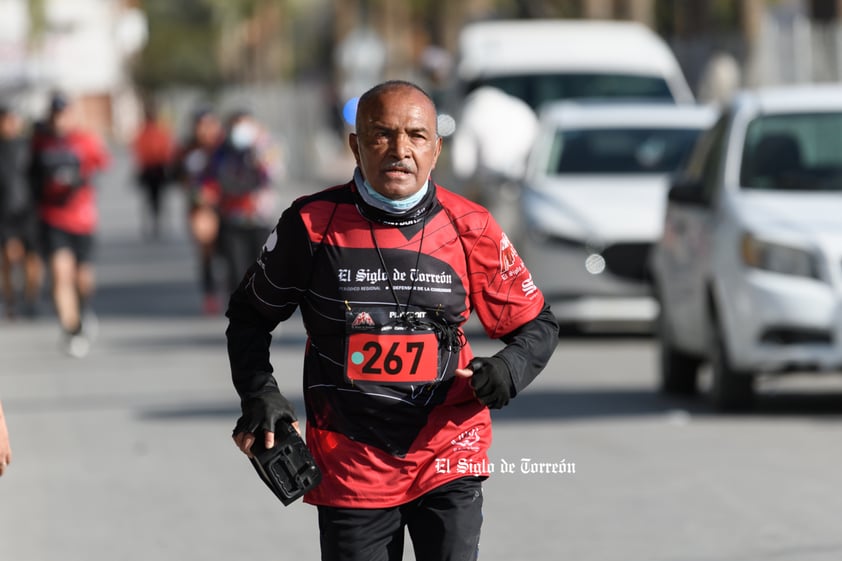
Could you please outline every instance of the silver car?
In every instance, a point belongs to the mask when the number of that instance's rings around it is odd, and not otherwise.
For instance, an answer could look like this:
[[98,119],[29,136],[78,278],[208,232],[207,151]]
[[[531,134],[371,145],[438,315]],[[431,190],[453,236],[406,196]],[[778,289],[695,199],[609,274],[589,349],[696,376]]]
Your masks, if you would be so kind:
[[562,103],[546,106],[540,114],[540,132],[531,153],[520,199],[520,218],[514,235],[518,249],[562,324],[586,330],[650,328],[658,312],[649,281],[649,251],[661,232],[668,179],[686,159],[699,135],[715,121],[717,111],[710,107],[648,103]]

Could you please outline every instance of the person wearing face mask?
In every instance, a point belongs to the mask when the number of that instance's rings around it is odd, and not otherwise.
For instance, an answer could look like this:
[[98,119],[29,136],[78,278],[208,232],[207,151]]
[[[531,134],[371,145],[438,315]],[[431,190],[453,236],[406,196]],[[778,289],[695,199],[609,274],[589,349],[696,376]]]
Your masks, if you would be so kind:
[[219,245],[227,270],[226,279],[229,292],[237,285],[243,273],[257,257],[262,243],[271,229],[274,219],[276,200],[270,163],[267,159],[265,147],[269,142],[267,133],[254,117],[247,111],[236,111],[229,118],[225,139],[212,155],[202,182],[203,191],[217,194],[220,218]]
[[[482,521],[482,483],[489,475],[488,451],[492,438],[490,409],[501,409],[525,389],[548,363],[559,339],[555,317],[512,244],[487,209],[436,184],[430,177],[442,147],[433,100],[418,85],[403,81],[387,81],[369,90],[359,99],[355,130],[348,138],[357,166],[350,181],[298,199],[286,209],[229,301],[227,339],[233,384],[241,400],[242,413],[232,433],[237,448],[251,457],[255,443],[272,449],[279,423],[298,425],[292,405],[279,391],[270,360],[271,332],[299,309],[308,337],[303,363],[306,443],[322,474],[321,481],[304,495],[304,502],[317,506],[322,561],[400,561],[407,529],[418,561],[476,560]],[[462,328],[473,312],[490,337],[505,344],[494,356],[475,356]]]

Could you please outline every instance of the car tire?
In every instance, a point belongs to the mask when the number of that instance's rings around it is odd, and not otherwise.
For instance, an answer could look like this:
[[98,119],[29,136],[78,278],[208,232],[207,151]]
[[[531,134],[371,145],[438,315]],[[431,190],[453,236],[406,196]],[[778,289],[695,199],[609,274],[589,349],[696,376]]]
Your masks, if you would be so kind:
[[698,389],[697,379],[701,360],[694,356],[676,349],[670,339],[670,331],[663,313],[659,313],[657,324],[657,333],[660,345],[659,357],[660,377],[660,391],[665,394],[690,396],[696,394]]
[[754,377],[751,373],[734,369],[731,365],[728,355],[721,326],[714,321],[714,336],[713,347],[710,359],[712,374],[709,397],[712,404],[716,410],[724,412],[738,412],[750,409],[754,400]]

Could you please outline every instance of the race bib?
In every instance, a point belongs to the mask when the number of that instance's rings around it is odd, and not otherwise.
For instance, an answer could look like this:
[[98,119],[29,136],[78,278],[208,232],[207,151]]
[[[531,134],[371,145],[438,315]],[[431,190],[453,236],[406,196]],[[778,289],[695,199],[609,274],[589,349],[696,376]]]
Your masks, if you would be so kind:
[[363,381],[381,383],[429,383],[437,380],[439,374],[438,369],[439,347],[437,335],[432,331],[392,329],[388,326],[380,329],[349,334],[347,341],[346,376],[350,381]]

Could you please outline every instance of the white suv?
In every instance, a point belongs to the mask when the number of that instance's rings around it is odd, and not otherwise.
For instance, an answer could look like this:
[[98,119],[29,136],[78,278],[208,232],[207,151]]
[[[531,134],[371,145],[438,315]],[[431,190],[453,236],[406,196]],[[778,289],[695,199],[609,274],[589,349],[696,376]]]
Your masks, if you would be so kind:
[[741,93],[726,107],[716,125],[699,140],[685,170],[669,191],[663,234],[652,251],[652,269],[660,307],[661,389],[670,393],[695,393],[699,366],[709,361],[712,372],[710,396],[717,409],[730,410],[745,408],[753,402],[755,374],[842,370],[842,85],[815,85],[771,88]]

